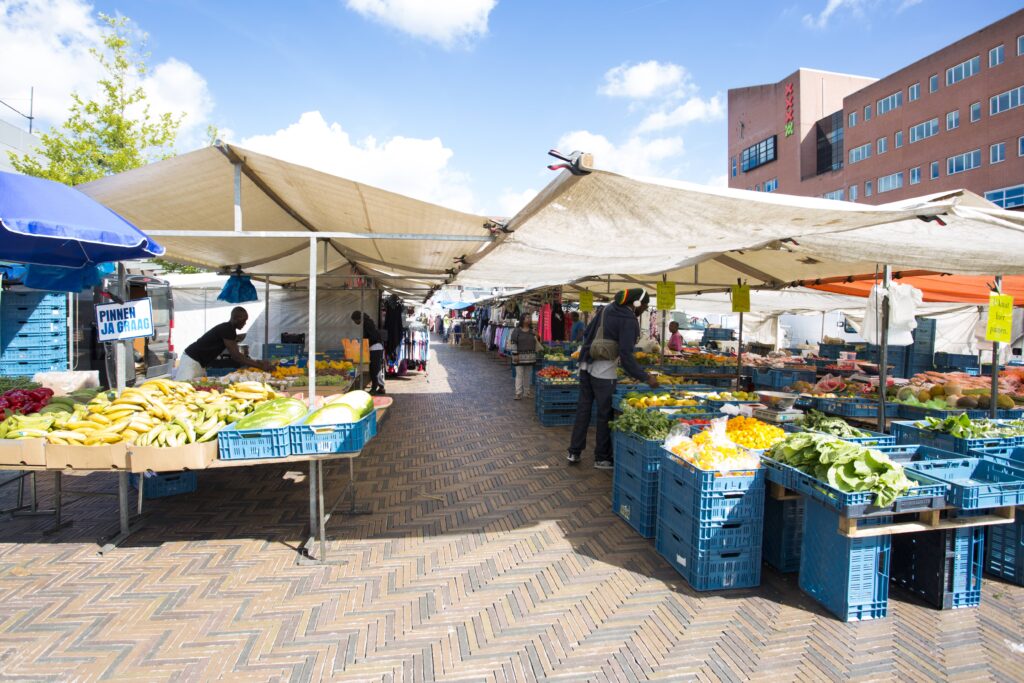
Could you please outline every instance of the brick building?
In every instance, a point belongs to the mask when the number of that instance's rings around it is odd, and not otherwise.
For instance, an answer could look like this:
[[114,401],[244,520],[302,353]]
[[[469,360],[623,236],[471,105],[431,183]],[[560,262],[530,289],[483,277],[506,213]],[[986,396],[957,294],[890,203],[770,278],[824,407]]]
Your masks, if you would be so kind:
[[1019,11],[890,75],[878,79],[801,68],[777,83],[733,89],[728,93],[729,187],[879,204],[964,187],[1006,208],[1024,208],[1024,10]]

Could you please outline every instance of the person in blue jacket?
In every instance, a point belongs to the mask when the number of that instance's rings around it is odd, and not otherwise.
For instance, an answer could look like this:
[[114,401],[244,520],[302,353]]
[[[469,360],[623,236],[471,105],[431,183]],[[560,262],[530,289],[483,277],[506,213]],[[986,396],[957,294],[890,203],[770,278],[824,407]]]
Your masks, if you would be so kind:
[[[634,350],[640,331],[638,319],[649,307],[650,295],[641,288],[632,288],[617,292],[614,301],[594,317],[586,329],[580,353],[580,395],[567,459],[570,464],[578,464],[585,447],[593,403],[597,404],[597,429],[594,468],[610,470],[613,466],[612,444],[609,423],[613,413],[612,403],[616,380],[618,362],[628,375],[646,383],[652,388],[658,388],[657,377],[645,372],[634,357]],[[618,342],[619,356],[617,360],[596,360],[590,357],[590,348],[597,336],[599,323],[603,328],[603,337]]]

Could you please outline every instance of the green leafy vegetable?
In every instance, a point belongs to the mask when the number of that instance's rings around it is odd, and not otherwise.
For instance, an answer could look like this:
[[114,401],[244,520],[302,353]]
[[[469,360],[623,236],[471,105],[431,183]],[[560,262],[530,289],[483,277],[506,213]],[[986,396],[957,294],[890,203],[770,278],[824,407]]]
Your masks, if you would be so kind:
[[801,422],[801,426],[806,430],[819,432],[842,438],[854,438],[869,437],[869,433],[849,425],[846,421],[839,417],[825,415],[824,413],[812,409],[804,417]]
[[624,410],[620,416],[609,423],[610,428],[616,431],[636,434],[644,439],[657,440],[665,440],[672,426],[672,421],[662,411],[650,411],[624,406]]

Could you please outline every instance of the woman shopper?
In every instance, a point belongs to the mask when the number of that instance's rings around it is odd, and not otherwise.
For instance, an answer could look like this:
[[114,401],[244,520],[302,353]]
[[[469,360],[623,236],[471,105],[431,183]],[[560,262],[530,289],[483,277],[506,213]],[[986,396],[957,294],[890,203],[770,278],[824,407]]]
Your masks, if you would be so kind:
[[536,334],[533,330],[531,316],[527,313],[520,318],[519,325],[511,334],[508,345],[512,354],[512,361],[515,368],[515,400],[520,400],[523,396],[532,397],[531,382],[533,367],[536,362],[536,355],[540,348],[540,343]]
[[618,361],[626,373],[638,380],[646,382],[651,388],[658,388],[658,381],[654,375],[647,374],[635,359],[634,350],[640,331],[638,319],[648,308],[650,295],[640,287],[617,292],[613,302],[596,315],[586,330],[580,353],[580,395],[567,459],[570,465],[578,464],[586,444],[586,438],[590,423],[592,406],[596,401],[597,407],[595,458],[594,467],[598,469],[613,469],[612,444],[609,423],[612,418],[613,407],[612,403],[616,380]]

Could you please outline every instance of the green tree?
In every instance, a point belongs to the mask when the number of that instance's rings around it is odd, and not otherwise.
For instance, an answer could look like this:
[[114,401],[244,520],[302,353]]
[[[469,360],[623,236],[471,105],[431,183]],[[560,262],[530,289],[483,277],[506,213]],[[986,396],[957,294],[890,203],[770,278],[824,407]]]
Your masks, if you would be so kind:
[[[8,152],[13,167],[21,173],[75,185],[142,166],[148,162],[173,156],[173,147],[184,113],[178,116],[165,113],[155,116],[151,114],[144,89],[136,83],[147,75],[146,57],[133,47],[128,19],[124,17],[111,17],[101,13],[100,18],[106,25],[103,50],[92,48],[90,52],[103,68],[104,74],[99,81],[100,93],[95,100],[85,100],[77,92],[73,94],[68,119],[59,127],[40,135],[40,147],[36,153],[21,155]],[[139,43],[145,45],[145,35]]]

